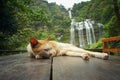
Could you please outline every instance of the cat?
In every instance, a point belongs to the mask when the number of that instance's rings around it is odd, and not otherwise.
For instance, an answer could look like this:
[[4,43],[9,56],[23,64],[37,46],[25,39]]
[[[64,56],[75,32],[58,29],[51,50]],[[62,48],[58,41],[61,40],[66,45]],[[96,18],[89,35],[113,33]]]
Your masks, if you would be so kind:
[[36,59],[45,58],[49,58],[57,56],[74,56],[83,58],[84,60],[88,60],[91,58],[89,57],[94,57],[103,59],[107,60],[109,57],[110,56],[106,53],[94,52],[82,49],[83,48],[79,48],[71,44],[67,43],[63,43],[55,41],[52,41],[48,39],[44,40],[38,40],[35,38],[31,38],[29,44],[27,46],[27,50],[30,56],[31,57],[35,57]]

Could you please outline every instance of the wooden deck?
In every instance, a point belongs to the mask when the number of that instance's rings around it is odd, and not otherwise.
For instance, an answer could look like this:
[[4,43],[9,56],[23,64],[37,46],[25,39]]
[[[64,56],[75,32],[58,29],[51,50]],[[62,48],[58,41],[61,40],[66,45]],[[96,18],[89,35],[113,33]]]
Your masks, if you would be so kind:
[[15,55],[5,56],[0,57],[0,80],[120,80],[120,57],[110,56],[110,59],[108,60],[104,60],[93,58],[90,59],[90,61],[85,61],[78,57],[67,57],[69,56],[54,57],[52,61],[52,59],[44,59],[38,60],[32,59],[27,56],[27,53],[23,54],[19,54]]

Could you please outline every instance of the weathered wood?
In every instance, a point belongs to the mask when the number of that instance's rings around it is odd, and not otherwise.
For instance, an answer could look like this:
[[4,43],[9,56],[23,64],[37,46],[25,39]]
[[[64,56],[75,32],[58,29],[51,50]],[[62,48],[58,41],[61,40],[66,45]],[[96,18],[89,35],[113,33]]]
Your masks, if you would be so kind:
[[27,54],[27,53],[25,54],[20,54],[8,56],[2,57],[0,57],[0,80],[49,80],[50,78],[51,63],[50,59],[42,60],[44,59],[38,60],[36,60],[28,57]]
[[11,53],[16,52],[27,52],[27,50],[0,50],[0,53],[8,52],[6,53],[13,52]]
[[103,52],[112,52],[117,53],[115,52],[120,52],[120,48],[116,48],[112,49],[104,49]]
[[120,36],[114,36],[116,37],[105,38],[101,41],[105,42],[116,41],[119,41],[120,40]]
[[78,57],[71,57],[66,56],[62,57],[57,57],[53,58],[53,80],[120,80],[120,57],[110,57],[110,59],[109,60],[105,60],[93,58],[90,59],[90,61],[85,61]]
[[19,54],[15,55],[8,56],[2,57],[0,57],[0,80],[119,80],[120,78],[120,57],[111,57],[111,55],[109,60],[105,60],[93,58],[90,59],[90,61],[85,61],[78,57],[67,57],[69,56],[54,57],[53,59],[52,70],[51,67],[51,60],[49,59],[42,59],[38,60],[34,59],[28,57],[27,54]]
[[110,48],[109,50],[108,46],[108,42],[115,41],[120,41],[120,36],[115,36],[117,37],[112,37],[103,39],[102,42],[103,48],[103,52],[111,52],[115,53],[120,52],[120,48]]

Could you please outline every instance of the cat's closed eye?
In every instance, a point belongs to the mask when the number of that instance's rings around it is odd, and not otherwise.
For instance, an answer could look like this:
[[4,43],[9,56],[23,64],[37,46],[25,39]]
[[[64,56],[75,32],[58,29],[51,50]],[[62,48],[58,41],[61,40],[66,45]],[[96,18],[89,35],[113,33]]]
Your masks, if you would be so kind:
[[48,48],[46,49],[43,50],[45,51],[49,51],[51,49]]

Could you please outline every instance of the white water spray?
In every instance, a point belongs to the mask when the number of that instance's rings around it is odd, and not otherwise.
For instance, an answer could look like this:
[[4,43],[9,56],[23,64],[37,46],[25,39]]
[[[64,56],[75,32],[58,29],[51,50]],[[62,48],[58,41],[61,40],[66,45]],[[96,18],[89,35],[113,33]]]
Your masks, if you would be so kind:
[[71,9],[68,11],[70,19],[72,19],[72,16]]
[[76,22],[74,21],[76,20],[72,19],[70,30],[71,38],[70,43],[75,45],[75,29],[79,30],[78,31],[79,45],[79,47],[85,47],[86,45],[90,45],[94,43],[96,43],[96,38],[95,37],[93,25],[93,21],[89,20],[91,19],[87,19],[84,21],[80,22]]
[[74,29],[75,25],[74,27],[75,22],[73,18],[71,23],[70,30],[70,39],[71,37],[70,42],[71,44],[75,44],[75,27]]
[[70,43],[76,45],[75,36],[76,38],[75,31],[76,30],[78,30],[78,35],[79,43],[79,47],[85,47],[86,45],[90,45],[94,43],[96,43],[96,38],[94,32],[94,26],[93,28],[94,21],[92,21],[89,19],[85,19],[85,20],[80,22],[76,22],[75,19],[72,19],[72,15],[71,10],[67,11],[69,12],[69,16],[71,20],[70,33]]
[[77,26],[78,31],[79,43],[79,47],[84,47],[85,45],[85,41],[84,43],[85,39],[84,41],[83,29],[84,29],[83,26],[83,22],[79,22],[78,27]]

